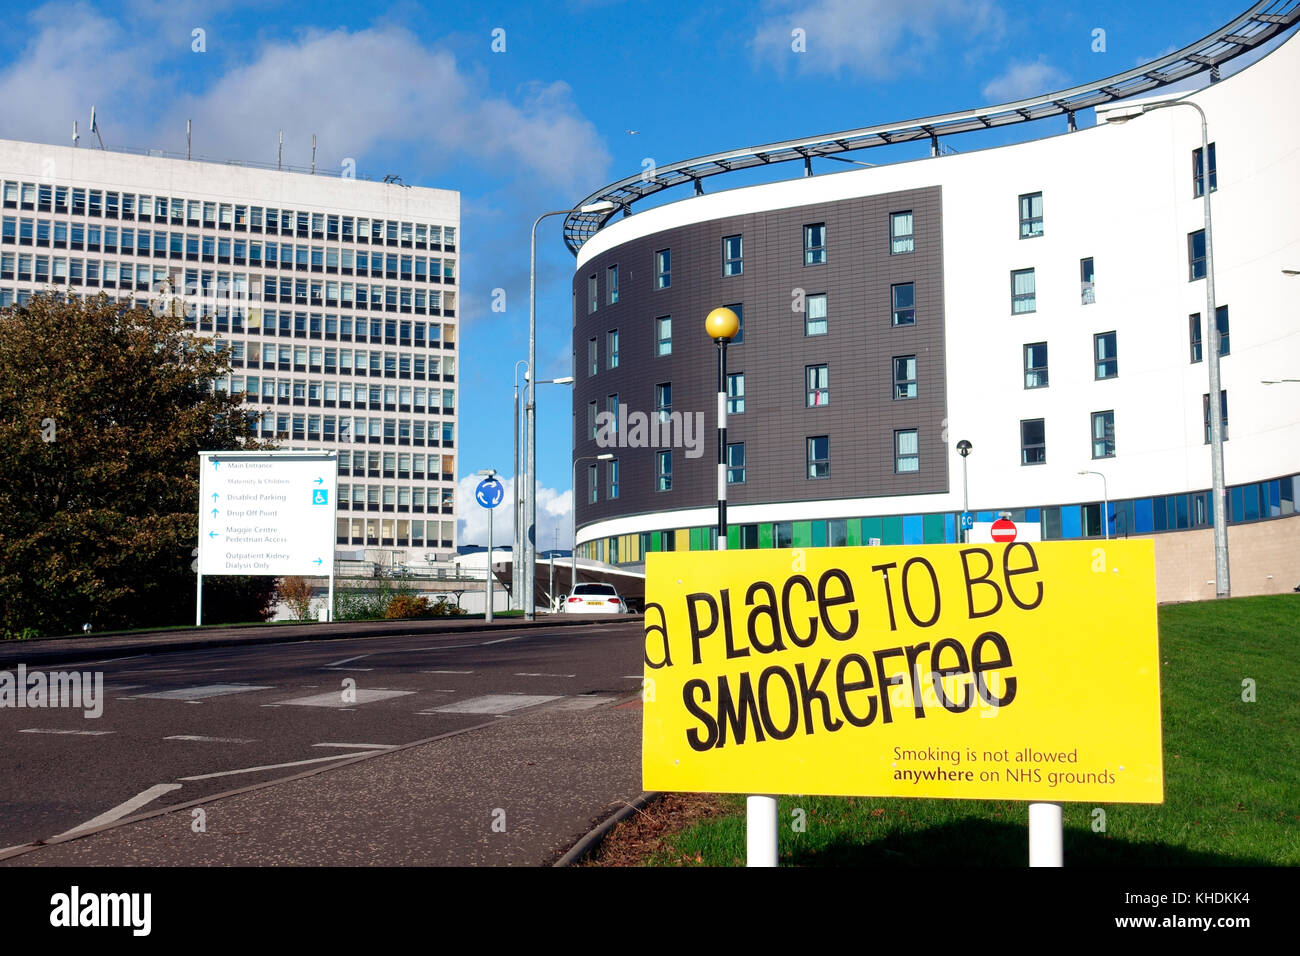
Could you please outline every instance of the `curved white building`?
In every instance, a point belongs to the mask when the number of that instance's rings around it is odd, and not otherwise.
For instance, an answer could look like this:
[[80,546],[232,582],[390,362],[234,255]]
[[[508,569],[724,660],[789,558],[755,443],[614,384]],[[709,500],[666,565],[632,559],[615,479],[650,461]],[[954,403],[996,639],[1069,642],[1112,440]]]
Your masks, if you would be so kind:
[[[578,470],[578,541],[589,556],[636,565],[647,550],[707,548],[715,519],[714,350],[703,329],[703,315],[718,305],[742,306],[745,338],[727,353],[734,389],[729,429],[731,547],[955,541],[964,495],[957,440],[969,440],[969,504],[982,523],[1005,511],[1045,540],[1094,536],[1155,536],[1161,601],[1214,597],[1208,386],[1201,125],[1195,109],[1170,107],[1115,124],[1142,104],[1184,97],[1208,117],[1214,272],[1227,440],[1224,452],[1233,594],[1288,591],[1300,582],[1295,501],[1300,485],[1300,133],[1300,111],[1286,105],[1300,84],[1300,43],[1293,36],[1256,62],[1191,94],[1154,91],[1140,98],[1093,95],[1098,124],[1027,142],[704,194],[598,223],[574,216],[567,234],[578,252],[575,274],[575,458],[616,455]],[[678,435],[647,443],[593,431],[596,413],[616,410],[704,415],[703,451],[694,456]],[[1009,114],[1073,116],[1072,91],[993,110],[892,127],[908,135],[858,131],[890,142],[1008,122]],[[1243,20],[1290,28],[1298,16],[1295,2],[1258,4],[1218,38],[1250,33]],[[672,166],[664,181],[704,180],[713,157]],[[634,203],[632,179],[589,196]],[[832,151],[806,141],[771,148],[812,158]],[[1192,61],[1186,50],[1157,62]]]

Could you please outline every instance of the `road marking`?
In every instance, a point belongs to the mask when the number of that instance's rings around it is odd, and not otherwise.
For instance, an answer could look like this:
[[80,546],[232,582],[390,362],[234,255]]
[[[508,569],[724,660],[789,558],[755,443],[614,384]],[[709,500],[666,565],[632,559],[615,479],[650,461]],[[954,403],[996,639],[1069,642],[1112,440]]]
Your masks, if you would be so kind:
[[582,695],[563,699],[547,709],[559,711],[582,711],[589,710],[613,701],[616,698],[607,696]]
[[512,676],[533,677],[568,678],[575,678],[576,674],[539,673],[531,672],[517,672]]
[[140,793],[114,808],[57,836],[67,836],[113,822],[128,815],[148,803],[169,792],[181,788],[181,783],[156,785]]
[[105,731],[62,729],[51,729],[31,728],[18,731],[20,733],[42,734],[65,735],[83,735],[92,736],[105,735],[115,733],[112,731]]
[[192,702],[206,698],[275,688],[264,685],[220,684],[212,684],[140,695],[136,695],[136,699],[180,700]]
[[376,744],[362,743],[326,743],[316,743],[311,746],[326,748],[343,748],[367,750],[375,749],[382,750],[393,749],[399,745]]
[[287,705],[342,708],[357,704],[363,704],[413,694],[413,691],[402,691],[359,689],[348,690],[348,696],[355,699],[344,700],[344,691],[332,691],[316,695],[282,701],[279,703]]
[[386,751],[374,750],[376,751],[365,751],[355,754],[337,754],[323,757],[272,765],[267,765],[179,778],[184,781],[197,781],[227,776],[279,769],[323,762],[342,760],[354,756],[372,755],[382,753]]
[[324,667],[335,667],[355,661],[360,660],[371,655],[367,654],[366,654],[356,656],[322,665]]
[[475,673],[471,670],[424,670],[419,673],[438,674],[466,675]]
[[369,672],[374,670],[374,668],[366,667],[328,667],[324,668],[334,671],[351,672]]
[[423,713],[451,713],[500,715],[515,710],[553,701],[560,699],[560,695],[495,694],[477,697],[447,705]]
[[497,639],[491,641],[483,642],[480,646],[485,646],[507,642],[514,641],[521,639],[525,635],[517,635],[519,636]]
[[625,675],[620,679],[637,680],[642,680],[644,677],[644,675]]
[[255,739],[243,738],[237,738],[217,737],[198,735],[174,735],[163,738],[165,740],[171,740],[195,742],[245,743],[255,742]]

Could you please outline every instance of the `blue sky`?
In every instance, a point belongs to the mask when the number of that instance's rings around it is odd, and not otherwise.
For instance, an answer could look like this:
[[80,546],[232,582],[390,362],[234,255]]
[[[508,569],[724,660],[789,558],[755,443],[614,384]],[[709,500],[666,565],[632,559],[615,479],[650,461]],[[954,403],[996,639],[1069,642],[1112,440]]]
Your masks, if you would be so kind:
[[[462,192],[460,505],[467,544],[477,541],[485,527],[468,489],[478,468],[512,469],[511,368],[528,351],[528,229],[541,211],[568,207],[610,181],[639,173],[646,158],[659,165],[725,149],[987,105],[1102,78],[1193,42],[1247,9],[1248,0],[1061,3],[1012,0],[773,0],[757,3],[628,3],[594,0],[548,3],[247,3],[236,0],[126,0],[115,3],[56,3],[8,8],[0,49],[0,137],[67,144],[74,118],[85,131],[93,102],[106,145],[184,150],[185,119],[194,119],[196,158],[275,161],[277,130],[284,128],[286,163],[308,165],[313,132],[322,168],[355,157],[359,176],[398,174],[407,183]],[[570,390],[550,385],[539,391],[539,543],[564,547],[570,535]],[[569,282],[574,261],[560,239],[560,216],[539,231],[539,375],[548,378],[571,373]],[[506,289],[506,312],[489,311],[496,288]],[[805,31],[806,52],[792,51],[793,28]],[[203,29],[205,51],[194,52],[194,30]]]

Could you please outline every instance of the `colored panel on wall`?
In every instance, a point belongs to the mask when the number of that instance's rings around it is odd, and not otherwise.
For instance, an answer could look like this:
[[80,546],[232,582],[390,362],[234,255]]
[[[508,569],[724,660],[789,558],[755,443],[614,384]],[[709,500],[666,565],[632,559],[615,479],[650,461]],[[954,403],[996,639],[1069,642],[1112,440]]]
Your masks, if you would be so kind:
[[903,517],[903,543],[911,545],[923,543],[924,531],[923,519],[921,515],[909,515]]
[[901,516],[890,516],[882,519],[883,523],[883,528],[882,543],[885,545],[895,545],[903,543],[903,520]]
[[846,533],[846,544],[849,546],[860,546],[865,542],[861,530],[862,523],[861,519],[852,518],[847,520]]
[[728,550],[737,550],[741,548],[740,537],[740,530],[739,526],[733,525],[729,525],[727,529],[727,536]]
[[685,551],[690,550],[690,544],[689,529],[676,529],[675,534],[674,551]]
[[956,520],[953,514],[948,514],[944,516],[944,539],[945,543],[955,543],[957,539],[956,528]]
[[879,517],[862,518],[862,539],[864,544],[868,544],[872,538],[879,539],[883,539],[884,534],[883,527],[883,519]]
[[759,533],[759,548],[771,548],[773,545],[773,529],[771,523],[762,523],[758,525]]
[[940,543],[945,543],[944,530],[944,515],[940,514],[923,515],[923,543],[929,544]]
[[827,522],[824,520],[816,520],[811,523],[811,545],[814,547],[823,547],[827,546]]
[[1081,508],[1077,506],[1066,506],[1061,508],[1062,537],[1066,539],[1078,538],[1082,536],[1082,523]]
[[792,523],[793,547],[807,547],[812,546],[812,522],[808,521],[797,521]]

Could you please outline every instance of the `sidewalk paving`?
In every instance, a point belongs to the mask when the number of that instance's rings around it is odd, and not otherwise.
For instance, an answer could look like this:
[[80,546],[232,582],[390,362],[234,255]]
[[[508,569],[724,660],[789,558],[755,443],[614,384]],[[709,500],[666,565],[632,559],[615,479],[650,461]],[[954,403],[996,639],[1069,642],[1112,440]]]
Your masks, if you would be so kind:
[[206,832],[193,832],[194,810],[185,806],[5,860],[0,866],[320,866],[343,865],[413,866],[550,865],[599,821],[640,795],[641,702],[635,699],[586,710],[566,709],[563,702],[546,705],[486,726],[265,787],[202,801]]

